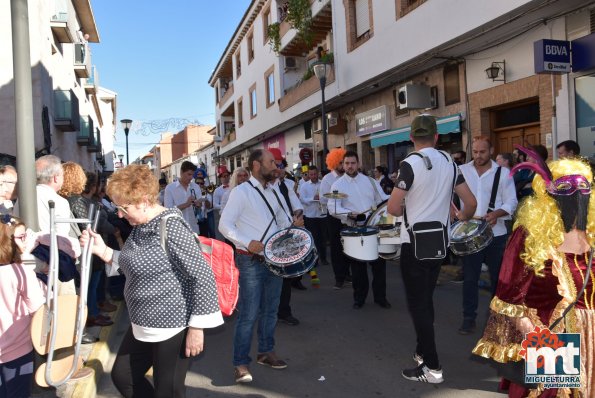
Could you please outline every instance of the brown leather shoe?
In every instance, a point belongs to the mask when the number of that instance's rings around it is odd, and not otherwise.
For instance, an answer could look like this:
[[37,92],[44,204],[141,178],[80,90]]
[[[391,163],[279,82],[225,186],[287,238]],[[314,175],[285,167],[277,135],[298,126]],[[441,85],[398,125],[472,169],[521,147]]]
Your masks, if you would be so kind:
[[278,358],[274,352],[269,352],[271,353],[259,354],[257,356],[257,363],[263,365],[268,366],[274,369],[284,369],[288,366],[286,362]]
[[86,324],[87,327],[100,326],[100,327],[113,325],[113,321],[110,319],[106,319],[103,317],[88,317]]
[[107,301],[103,302],[98,305],[99,309],[103,312],[115,312],[118,307],[115,305]]
[[250,373],[247,365],[239,365],[234,368],[234,374],[235,382],[238,383],[247,383],[252,382],[253,379],[251,373]]

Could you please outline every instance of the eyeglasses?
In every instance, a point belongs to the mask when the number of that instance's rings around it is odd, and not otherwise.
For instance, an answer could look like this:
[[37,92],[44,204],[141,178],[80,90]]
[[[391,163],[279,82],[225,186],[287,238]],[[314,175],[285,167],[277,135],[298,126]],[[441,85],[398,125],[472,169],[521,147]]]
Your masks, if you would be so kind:
[[127,215],[129,214],[127,209],[130,207],[131,203],[122,206],[118,205],[115,206],[117,211],[121,212],[125,215]]
[[14,235],[13,237],[16,241],[17,239],[22,241],[23,243],[27,238],[28,237],[27,233],[25,233],[21,235]]
[[204,180],[203,182],[197,182],[197,184],[203,186],[201,185],[205,185],[205,184]]
[[16,185],[17,181],[16,181],[0,180],[0,184],[11,184]]

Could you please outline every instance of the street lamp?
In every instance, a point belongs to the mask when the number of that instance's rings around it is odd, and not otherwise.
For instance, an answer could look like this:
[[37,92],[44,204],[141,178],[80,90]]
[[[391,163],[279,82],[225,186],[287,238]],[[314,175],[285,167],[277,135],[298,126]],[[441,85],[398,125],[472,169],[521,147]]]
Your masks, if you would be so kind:
[[327,79],[331,69],[331,65],[323,61],[318,61],[312,65],[314,73],[320,82],[321,92],[322,96],[321,107],[321,123],[323,143],[322,164],[323,173],[324,171],[325,173],[327,168],[325,158],[328,152],[327,133],[327,123],[325,111],[325,95],[324,95]]
[[129,151],[128,138],[129,130],[132,124],[132,120],[128,119],[122,119],[121,121],[122,127],[124,130],[126,138],[126,152],[127,166],[129,163]]
[[121,168],[123,165],[123,160],[124,156],[123,154],[119,154],[118,156],[119,160],[119,167]]

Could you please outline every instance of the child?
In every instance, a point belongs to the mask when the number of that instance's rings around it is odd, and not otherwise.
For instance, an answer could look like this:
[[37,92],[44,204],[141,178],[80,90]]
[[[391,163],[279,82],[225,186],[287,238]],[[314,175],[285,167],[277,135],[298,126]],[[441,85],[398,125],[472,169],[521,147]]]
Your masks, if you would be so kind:
[[0,397],[29,397],[31,393],[31,385],[33,377],[33,349],[29,331],[32,314],[44,304],[45,298],[41,287],[35,275],[34,270],[21,264],[21,255],[20,244],[26,240],[26,226],[17,218],[4,213],[0,218]]

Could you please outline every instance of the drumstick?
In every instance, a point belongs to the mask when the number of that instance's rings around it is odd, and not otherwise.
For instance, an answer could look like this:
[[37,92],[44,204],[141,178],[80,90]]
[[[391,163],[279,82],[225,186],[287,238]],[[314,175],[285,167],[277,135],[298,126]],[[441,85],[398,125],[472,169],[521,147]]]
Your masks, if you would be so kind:
[[454,202],[451,201],[451,205],[452,209],[456,212],[454,213],[458,213],[459,211],[459,210],[454,203]]

